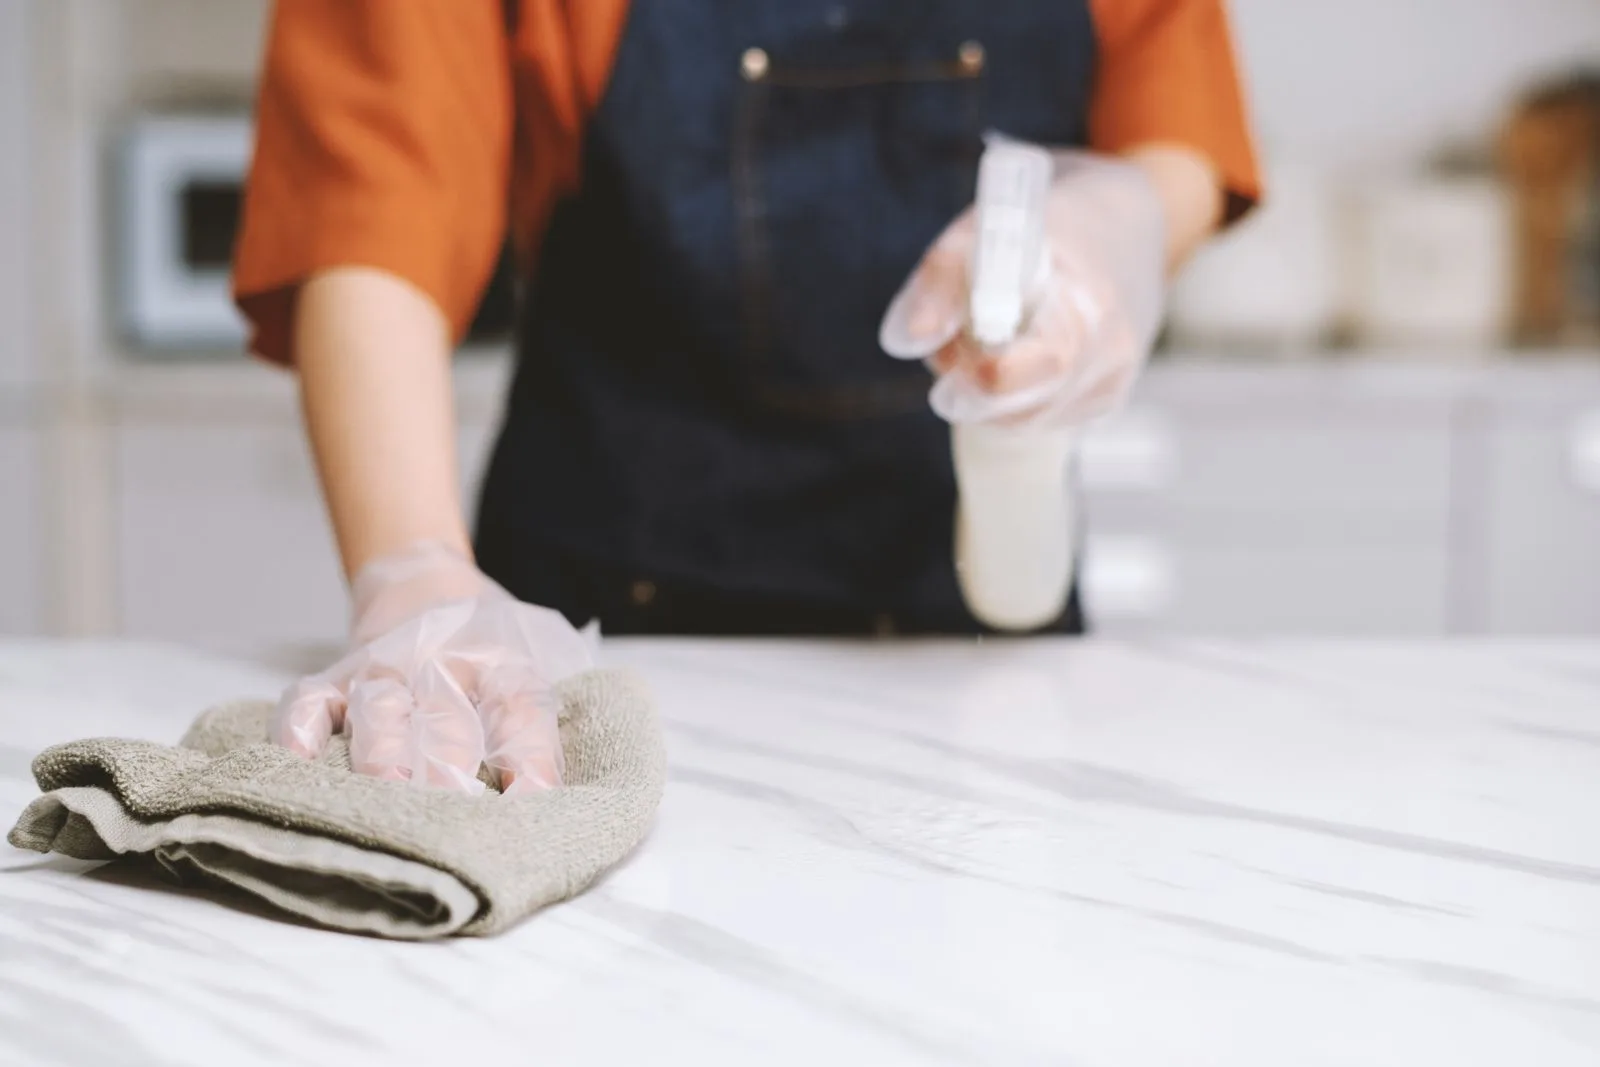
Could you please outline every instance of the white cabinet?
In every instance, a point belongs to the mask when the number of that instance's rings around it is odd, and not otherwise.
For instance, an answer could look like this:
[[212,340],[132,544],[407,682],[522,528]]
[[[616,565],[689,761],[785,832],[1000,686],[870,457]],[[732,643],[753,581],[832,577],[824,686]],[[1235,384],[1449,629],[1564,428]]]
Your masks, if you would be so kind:
[[[1448,633],[1600,632],[1600,369],[1543,364],[1459,368],[1328,363],[1299,367],[1184,362],[1153,367],[1134,409],[1092,434],[1079,457],[1088,513],[1083,594],[1097,630],[1112,636],[1161,633],[1403,636]],[[240,649],[335,643],[345,627],[345,590],[287,378],[239,369],[193,389],[186,373],[144,370],[124,388],[114,435],[117,598],[126,635]],[[457,375],[464,496],[473,499],[503,398],[505,363],[462,361]],[[38,608],[31,561],[37,557],[35,525],[0,512],[0,583],[23,592],[0,603],[0,625],[26,627]],[[0,491],[38,494],[32,432],[0,429]]]
[[[123,635],[231,650],[331,645],[344,637],[347,610],[344,584],[308,448],[289,393],[279,387],[266,397],[174,395],[157,404],[148,390],[124,411],[114,434],[117,599]],[[465,411],[459,444],[464,492],[470,499],[492,434],[486,411]]]
[[42,448],[38,432],[19,416],[6,422],[6,413],[0,409],[0,634],[31,634],[42,626],[42,591],[39,578],[42,572],[41,543],[42,484],[39,475]]
[[127,636],[215,646],[252,642],[271,645],[335,641],[343,633],[345,606],[337,560],[302,435],[292,423],[133,422],[121,426],[115,435],[120,629]]
[[1346,376],[1325,371],[1277,370],[1265,384],[1259,367],[1158,368],[1134,411],[1102,428],[1084,449],[1082,475],[1088,496],[1089,528],[1083,574],[1085,602],[1097,629],[1113,634],[1162,629],[1215,633],[1423,634],[1448,628],[1452,441],[1451,398],[1436,391],[1356,388]]
[[1595,376],[1587,389],[1579,385],[1539,397],[1513,394],[1491,405],[1483,422],[1486,503],[1483,509],[1483,543],[1486,571],[1483,589],[1483,614],[1489,631],[1523,633],[1600,633],[1600,376]]

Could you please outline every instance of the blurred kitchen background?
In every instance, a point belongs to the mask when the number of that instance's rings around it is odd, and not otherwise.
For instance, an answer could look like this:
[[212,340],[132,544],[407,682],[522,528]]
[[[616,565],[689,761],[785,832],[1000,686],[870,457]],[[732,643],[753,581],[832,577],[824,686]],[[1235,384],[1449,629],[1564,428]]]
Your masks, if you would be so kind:
[[[1094,434],[1081,463],[1091,509],[1085,592],[1098,628],[1110,633],[1407,635],[1600,631],[1600,0],[1234,0],[1233,9],[1271,181],[1270,205],[1196,262],[1176,290],[1167,335],[1133,409]],[[267,0],[0,0],[0,633],[118,634],[250,651],[337,641],[344,624],[343,593],[287,376],[246,361],[226,295],[225,269],[248,142],[248,106],[268,7]],[[469,492],[493,430],[506,369],[504,285],[490,295],[457,371]]]

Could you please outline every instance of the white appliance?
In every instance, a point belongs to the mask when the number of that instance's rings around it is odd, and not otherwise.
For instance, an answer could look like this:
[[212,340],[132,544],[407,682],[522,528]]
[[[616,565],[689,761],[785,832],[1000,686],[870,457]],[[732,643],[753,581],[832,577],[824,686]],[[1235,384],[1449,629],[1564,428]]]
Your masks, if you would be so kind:
[[236,349],[245,342],[246,329],[229,296],[229,268],[253,137],[251,120],[243,116],[147,116],[134,121],[125,132],[119,155],[119,232],[116,288],[119,324],[136,347],[157,350]]
[[1168,328],[1172,342],[1180,347],[1213,348],[1239,346],[1281,352],[1315,350],[1337,324],[1341,303],[1339,231],[1336,200],[1321,172],[1305,167],[1278,165],[1268,171],[1264,201],[1250,216],[1200,250],[1178,278],[1169,299]]
[[1509,198],[1499,184],[1488,178],[1415,178],[1373,188],[1361,194],[1354,263],[1352,308],[1356,330],[1362,342],[1380,346],[1444,345],[1486,350],[1502,340],[1508,325],[1514,281],[1513,233]]

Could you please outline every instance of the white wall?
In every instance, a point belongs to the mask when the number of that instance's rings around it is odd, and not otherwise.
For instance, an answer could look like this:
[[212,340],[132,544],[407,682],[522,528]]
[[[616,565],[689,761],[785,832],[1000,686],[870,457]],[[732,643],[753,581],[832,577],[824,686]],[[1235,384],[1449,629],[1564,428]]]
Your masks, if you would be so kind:
[[[0,515],[0,544],[36,545],[25,566],[38,607],[28,613],[40,629],[72,635],[116,631],[114,518],[115,382],[128,365],[107,313],[105,266],[112,248],[107,177],[112,137],[120,121],[140,106],[184,99],[247,101],[259,62],[267,0],[0,0],[0,194],[20,164],[28,195],[0,203],[0,239],[21,230],[6,226],[8,210],[30,222],[21,278],[0,247],[0,383],[0,423],[7,410],[25,412],[29,434],[21,439],[12,414],[6,442],[25,441],[31,464],[33,497],[24,514]],[[18,581],[0,573],[0,596],[18,596]],[[5,469],[13,473],[24,447],[13,442]],[[28,64],[6,62],[8,53],[21,46]],[[19,108],[28,121],[24,131],[15,118]]]
[[30,330],[25,284],[28,269],[27,252],[32,243],[29,216],[29,154],[31,97],[27,25],[23,0],[0,0],[0,390],[18,390],[32,380],[27,340]]
[[1475,141],[1490,137],[1516,92],[1531,80],[1585,61],[1600,67],[1600,0],[1230,0],[1264,150],[1270,157],[1346,170],[1386,169],[1422,157],[1442,139]]

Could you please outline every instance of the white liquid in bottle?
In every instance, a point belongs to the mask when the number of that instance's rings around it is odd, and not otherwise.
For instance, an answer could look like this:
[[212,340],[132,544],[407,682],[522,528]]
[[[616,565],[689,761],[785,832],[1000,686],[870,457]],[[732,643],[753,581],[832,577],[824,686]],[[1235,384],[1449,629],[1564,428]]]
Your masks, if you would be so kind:
[[[959,584],[969,608],[979,620],[999,630],[1028,631],[1050,624],[1063,612],[1072,586],[1077,521],[1070,492],[1069,469],[1078,431],[1070,427],[1042,429],[978,423],[952,426],[952,444],[959,495],[955,553]],[[1033,146],[1001,141],[989,144],[980,163],[977,199],[977,231],[972,270],[971,316],[975,340],[990,348],[1007,344],[1020,328],[1030,287],[1039,272],[1043,250],[1044,208],[1052,171],[1049,153]]]

